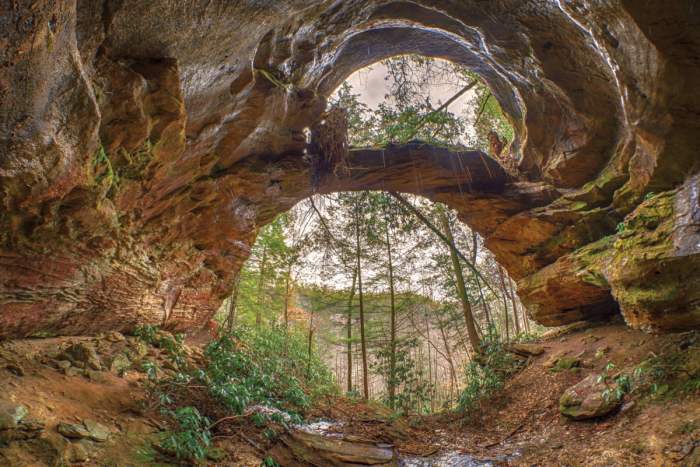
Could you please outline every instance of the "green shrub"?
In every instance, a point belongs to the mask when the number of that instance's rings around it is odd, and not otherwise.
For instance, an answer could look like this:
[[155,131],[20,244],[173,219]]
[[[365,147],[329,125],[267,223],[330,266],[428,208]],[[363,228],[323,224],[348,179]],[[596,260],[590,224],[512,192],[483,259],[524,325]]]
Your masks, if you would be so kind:
[[206,458],[211,442],[211,435],[209,429],[209,422],[207,418],[202,416],[196,408],[190,406],[178,408],[173,411],[167,411],[167,413],[174,421],[177,426],[174,430],[163,433],[160,445],[167,453],[174,455],[177,459],[198,460]]
[[461,394],[458,402],[459,408],[462,412],[467,412],[475,407],[478,402],[490,396],[503,387],[506,379],[518,370],[520,363],[507,351],[499,340],[496,331],[491,329],[483,340],[480,354],[470,361],[465,367],[466,385]]
[[201,377],[209,387],[212,395],[227,408],[237,414],[243,413],[246,408],[252,405],[261,405],[275,408],[287,412],[291,415],[298,415],[307,409],[315,397],[336,391],[336,387],[331,373],[316,355],[309,357],[304,336],[292,331],[287,332],[281,328],[274,327],[261,329],[242,328],[209,344],[204,352],[209,362]]
[[305,337],[302,333],[287,331],[279,327],[256,329],[243,327],[210,343],[205,349],[206,364],[202,367],[188,365],[182,336],[171,336],[152,327],[145,326],[137,329],[137,335],[142,339],[165,350],[168,358],[178,370],[166,378],[158,378],[158,364],[149,360],[141,364],[142,370],[147,374],[154,402],[168,415],[172,415],[174,406],[196,404],[198,401],[188,401],[185,389],[192,386],[203,387],[213,401],[226,412],[236,415],[244,414],[248,407],[258,405],[280,410],[253,414],[256,424],[263,426],[271,421],[282,424],[301,421],[301,416],[316,397],[337,392],[337,387],[331,373],[317,355],[309,356]]
[[430,383],[426,382],[415,360],[415,350],[418,345],[418,339],[408,337],[397,341],[393,352],[394,360],[393,373],[391,364],[392,350],[389,344],[379,348],[375,353],[376,358],[371,364],[371,369],[380,374],[385,375],[387,383],[393,382],[395,389],[394,398],[390,397],[387,386],[387,392],[381,395],[380,400],[399,414],[426,413],[430,410],[430,397],[433,387]]
[[142,340],[148,344],[154,344],[158,330],[157,326],[145,324],[146,325],[141,325],[137,326],[134,332],[134,335]]

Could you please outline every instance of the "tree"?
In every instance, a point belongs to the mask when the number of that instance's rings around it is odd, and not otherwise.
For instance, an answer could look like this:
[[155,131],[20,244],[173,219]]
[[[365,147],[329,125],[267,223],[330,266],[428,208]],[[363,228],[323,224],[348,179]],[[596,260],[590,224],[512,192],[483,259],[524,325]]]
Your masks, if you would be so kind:
[[465,285],[462,268],[457,252],[449,219],[444,209],[440,209],[439,213],[445,235],[449,242],[450,255],[454,272],[457,291],[461,302],[470,343],[473,351],[477,355],[480,351],[480,339],[476,327]]
[[361,198],[356,197],[355,202],[355,220],[354,224],[356,243],[356,247],[355,254],[357,262],[357,278],[360,321],[360,333],[362,357],[363,379],[363,394],[365,399],[369,399],[368,378],[367,343],[365,329],[365,320],[363,296],[362,275],[362,248],[360,240],[360,224],[361,220],[360,216],[361,202]]

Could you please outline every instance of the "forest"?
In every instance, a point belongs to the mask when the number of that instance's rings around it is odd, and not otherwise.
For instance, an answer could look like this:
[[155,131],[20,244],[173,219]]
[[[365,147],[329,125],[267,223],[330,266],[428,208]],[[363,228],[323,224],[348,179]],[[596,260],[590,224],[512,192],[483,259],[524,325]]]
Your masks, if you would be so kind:
[[[485,248],[478,234],[467,228],[448,207],[413,196],[375,191],[314,195],[261,229],[232,296],[225,302],[217,317],[224,329],[239,327],[282,329],[307,342],[309,359],[315,354],[331,370],[339,387],[348,395],[376,400],[402,413],[429,413],[458,407],[466,379],[465,369],[485,342],[491,344],[531,340],[542,328],[529,319],[515,292],[514,283]],[[473,147],[489,151],[489,134],[506,146],[512,139],[512,129],[485,84],[465,69],[444,61],[415,56],[400,56],[383,61],[389,91],[376,110],[367,107],[346,80],[331,100],[329,113],[342,109],[347,124],[349,145],[356,146],[382,146],[416,140],[458,148]],[[433,104],[425,90],[439,83],[458,90],[447,102]],[[464,102],[467,111],[452,112],[448,104],[471,89],[470,98]],[[475,129],[465,139],[466,127]]]
[[470,467],[481,466],[700,466],[700,102],[698,95],[700,28],[698,1],[379,0],[163,1],[46,2],[15,0],[0,11],[0,466]]

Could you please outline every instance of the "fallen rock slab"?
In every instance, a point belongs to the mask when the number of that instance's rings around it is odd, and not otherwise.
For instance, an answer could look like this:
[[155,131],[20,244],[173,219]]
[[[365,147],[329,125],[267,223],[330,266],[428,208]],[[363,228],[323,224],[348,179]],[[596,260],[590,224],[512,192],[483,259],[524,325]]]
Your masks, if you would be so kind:
[[332,467],[347,467],[360,465],[381,466],[397,466],[397,457],[393,446],[374,443],[367,441],[351,441],[347,439],[329,437],[317,434],[298,431],[293,431],[282,436],[272,451],[272,457],[281,465],[289,466],[302,465],[320,465]]
[[86,419],[81,423],[74,424],[62,422],[58,424],[57,431],[64,436],[71,439],[89,439],[98,442],[106,442],[110,435],[110,432],[108,428],[101,424],[91,419]]
[[601,417],[609,414],[618,408],[622,403],[622,399],[616,396],[616,384],[606,382],[604,378],[596,374],[591,374],[575,385],[567,389],[560,398],[560,413],[573,420],[583,420]]
[[525,357],[538,356],[545,352],[544,346],[538,344],[530,343],[514,343],[508,346],[508,351]]
[[106,442],[110,435],[109,429],[105,426],[93,420],[89,419],[85,419],[83,423],[87,430],[89,434],[88,438],[94,441],[99,442]]
[[73,424],[64,422],[60,422],[57,426],[57,431],[62,435],[70,439],[81,439],[88,438],[90,434],[86,427],[82,424]]

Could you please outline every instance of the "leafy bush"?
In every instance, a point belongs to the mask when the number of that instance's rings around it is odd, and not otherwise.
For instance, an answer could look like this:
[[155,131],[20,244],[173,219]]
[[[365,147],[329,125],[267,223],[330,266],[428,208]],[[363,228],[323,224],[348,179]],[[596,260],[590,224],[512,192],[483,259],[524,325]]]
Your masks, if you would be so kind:
[[202,459],[206,457],[211,443],[211,435],[209,429],[209,422],[207,418],[202,416],[196,408],[188,406],[179,408],[173,411],[167,411],[178,427],[174,430],[165,432],[162,437],[161,444],[162,449],[173,455],[178,459]]
[[482,341],[481,352],[465,366],[466,385],[460,396],[458,403],[461,412],[468,412],[481,400],[490,396],[504,386],[505,380],[519,369],[519,362],[507,351],[499,340],[496,330],[492,328]]
[[[249,415],[256,426],[263,427],[273,422],[283,425],[301,421],[301,415],[311,404],[314,398],[337,390],[331,373],[316,355],[309,356],[304,336],[300,333],[286,331],[282,328],[251,329],[241,328],[210,343],[204,351],[205,363],[201,368],[189,363],[182,336],[174,336],[151,326],[143,326],[135,333],[143,340],[162,349],[175,370],[165,377],[160,377],[158,365],[150,360],[140,365],[148,377],[152,399],[163,415],[172,420],[174,427],[163,434],[159,447],[164,452],[179,459],[197,460],[206,457],[211,438],[211,431],[217,423],[211,424],[205,414],[215,419],[225,415]],[[250,406],[262,406],[272,409],[246,412]],[[267,437],[275,437],[275,432],[270,430]]]
[[315,397],[335,391],[336,387],[330,372],[316,355],[309,356],[303,335],[292,331],[286,332],[281,328],[274,327],[259,329],[242,328],[209,344],[204,352],[209,362],[201,377],[209,387],[212,394],[226,407],[235,413],[240,415],[250,405],[261,405],[276,408],[294,415],[301,413],[308,408]]
[[418,345],[418,340],[413,338],[397,340],[394,355],[394,367],[392,373],[391,364],[392,350],[388,344],[376,351],[376,360],[370,365],[374,371],[385,376],[387,380],[387,386],[391,381],[395,387],[395,393],[392,399],[388,392],[381,397],[383,402],[401,414],[424,413],[429,411],[430,396],[433,389],[432,385],[425,381],[419,370],[412,352]]

